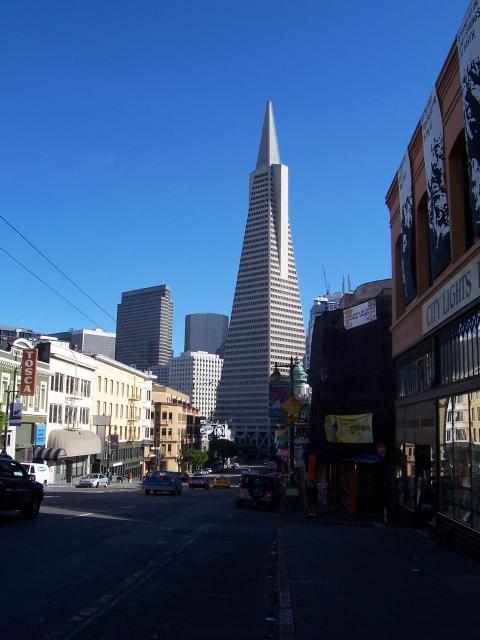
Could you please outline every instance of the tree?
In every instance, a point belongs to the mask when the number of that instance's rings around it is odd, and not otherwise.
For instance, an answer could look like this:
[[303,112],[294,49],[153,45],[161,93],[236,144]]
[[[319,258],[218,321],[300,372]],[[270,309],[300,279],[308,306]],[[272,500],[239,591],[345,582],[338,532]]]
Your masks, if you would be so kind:
[[210,451],[223,461],[238,454],[239,449],[236,443],[226,439],[218,438],[220,439],[215,439],[210,442]]
[[208,458],[208,453],[194,448],[190,448],[183,452],[182,458],[182,462],[189,464],[195,469],[203,466],[206,462]]

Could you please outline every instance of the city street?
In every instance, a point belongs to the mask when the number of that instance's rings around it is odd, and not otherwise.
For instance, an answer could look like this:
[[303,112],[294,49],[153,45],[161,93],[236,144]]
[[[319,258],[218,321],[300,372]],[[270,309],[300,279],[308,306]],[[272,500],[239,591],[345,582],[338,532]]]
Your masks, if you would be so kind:
[[39,518],[31,523],[15,513],[1,513],[2,571],[4,578],[2,593],[3,620],[17,637],[34,637],[40,640],[58,640],[72,638],[97,640],[129,637],[194,639],[221,638],[270,638],[276,635],[276,607],[274,599],[275,567],[275,542],[279,519],[277,514],[234,509],[235,490],[189,491],[185,484],[182,496],[146,496],[137,485],[111,485],[105,489],[79,489],[72,487],[48,487]]

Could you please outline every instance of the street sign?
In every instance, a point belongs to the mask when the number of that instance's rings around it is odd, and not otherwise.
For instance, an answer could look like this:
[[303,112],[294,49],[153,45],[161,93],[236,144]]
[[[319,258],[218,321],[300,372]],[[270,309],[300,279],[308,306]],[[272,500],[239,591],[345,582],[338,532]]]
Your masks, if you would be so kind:
[[291,416],[298,416],[301,408],[302,408],[303,404],[301,401],[293,397],[289,397],[282,405],[283,409]]

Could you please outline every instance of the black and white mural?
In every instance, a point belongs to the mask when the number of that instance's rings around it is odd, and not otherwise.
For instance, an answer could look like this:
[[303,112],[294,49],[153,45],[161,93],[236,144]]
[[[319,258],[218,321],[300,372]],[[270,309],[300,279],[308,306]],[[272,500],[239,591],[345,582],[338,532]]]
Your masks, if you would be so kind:
[[414,272],[414,253],[415,249],[414,244],[412,182],[409,156],[407,151],[400,165],[397,176],[399,191],[401,222],[401,259],[402,277],[404,289],[405,301],[407,305],[416,296],[416,288]]
[[470,186],[470,196],[474,230],[476,237],[480,236],[480,0],[472,0],[461,26],[457,36],[457,43],[463,99],[466,141],[468,159]]
[[431,274],[434,280],[450,261],[450,223],[446,190],[445,173],[443,126],[439,103],[435,89],[429,99],[421,119],[422,127],[423,147],[428,196],[428,215],[430,268]]

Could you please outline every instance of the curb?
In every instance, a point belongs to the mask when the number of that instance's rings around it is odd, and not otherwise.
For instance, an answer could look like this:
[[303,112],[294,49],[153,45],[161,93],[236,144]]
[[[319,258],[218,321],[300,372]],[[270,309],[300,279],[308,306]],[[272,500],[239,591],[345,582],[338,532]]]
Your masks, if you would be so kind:
[[278,555],[278,617],[279,623],[278,628],[279,640],[295,640],[295,630],[292,603],[288,573],[288,569],[283,536],[281,529],[277,529]]

